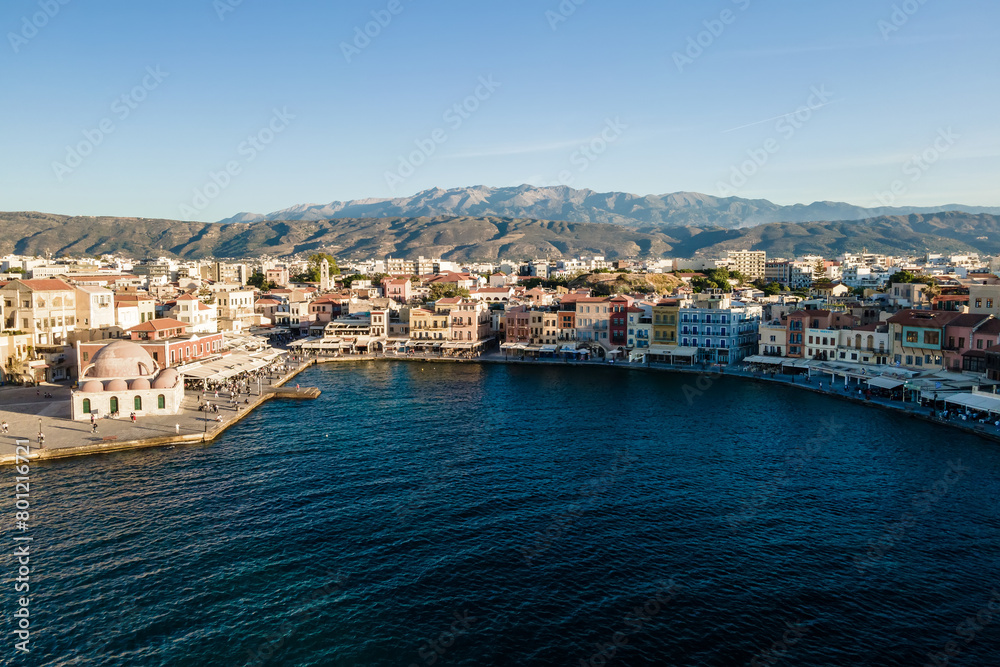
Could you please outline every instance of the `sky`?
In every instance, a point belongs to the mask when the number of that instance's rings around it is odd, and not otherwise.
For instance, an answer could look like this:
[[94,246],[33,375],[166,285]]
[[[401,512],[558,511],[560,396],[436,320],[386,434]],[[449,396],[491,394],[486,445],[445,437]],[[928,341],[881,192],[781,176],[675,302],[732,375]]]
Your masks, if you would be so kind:
[[781,204],[841,201],[867,206],[1000,205],[1000,43],[995,36],[1000,4],[994,0],[712,0],[707,2],[604,0],[362,0],[331,2],[243,0],[6,0],[0,7],[0,114],[0,210],[215,221],[242,211],[265,213],[299,204],[411,195],[431,187],[558,185],[647,195],[682,191],[765,199]]

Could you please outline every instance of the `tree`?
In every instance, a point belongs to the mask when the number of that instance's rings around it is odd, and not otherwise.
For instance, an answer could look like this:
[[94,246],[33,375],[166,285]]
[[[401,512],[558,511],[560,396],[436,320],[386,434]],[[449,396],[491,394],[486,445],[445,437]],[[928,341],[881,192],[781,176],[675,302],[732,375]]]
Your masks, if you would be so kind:
[[450,298],[457,297],[470,298],[469,290],[465,288],[459,288],[452,284],[447,284],[437,283],[431,286],[429,293],[430,300],[435,301],[444,298]]
[[335,259],[331,255],[324,253],[316,253],[308,257],[308,267],[305,272],[294,277],[294,282],[320,282],[320,268],[323,258],[329,262],[329,276],[339,275],[340,271]]
[[248,278],[247,285],[258,288],[262,291],[269,291],[277,287],[276,283],[267,280],[263,273],[255,273]]
[[776,282],[771,282],[766,284],[763,289],[765,296],[774,296],[780,294],[782,290],[780,285]]

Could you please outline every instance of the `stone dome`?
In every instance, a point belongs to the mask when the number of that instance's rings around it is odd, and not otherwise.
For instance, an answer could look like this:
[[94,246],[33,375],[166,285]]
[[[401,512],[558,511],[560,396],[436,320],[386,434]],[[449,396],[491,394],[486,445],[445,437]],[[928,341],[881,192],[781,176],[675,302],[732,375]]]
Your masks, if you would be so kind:
[[104,387],[102,383],[95,380],[91,380],[84,383],[81,387],[81,391],[85,393],[99,393],[104,391]]
[[144,378],[138,378],[129,383],[129,388],[134,391],[141,390],[146,390],[150,389],[150,383],[148,379]]
[[105,391],[128,391],[129,387],[126,381],[121,379],[116,379],[105,382]]
[[141,377],[152,377],[157,369],[157,365],[146,350],[134,341],[118,340],[107,345],[94,354],[92,362],[84,372],[85,377],[92,378],[108,378],[129,379]]
[[168,389],[172,388],[177,384],[179,377],[178,371],[174,368],[166,368],[161,371],[151,385],[153,389]]

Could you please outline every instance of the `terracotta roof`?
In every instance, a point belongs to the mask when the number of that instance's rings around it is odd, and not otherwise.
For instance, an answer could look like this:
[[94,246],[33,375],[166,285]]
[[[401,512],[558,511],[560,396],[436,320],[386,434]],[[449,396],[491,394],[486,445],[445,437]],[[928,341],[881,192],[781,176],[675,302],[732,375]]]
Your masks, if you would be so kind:
[[75,288],[63,281],[58,279],[16,279],[7,284],[21,283],[28,287],[34,291],[71,291]]
[[992,335],[996,334],[1000,335],[1000,320],[993,318],[978,328],[975,333],[982,334]]
[[942,327],[950,323],[961,315],[960,313],[949,311],[911,310],[903,310],[891,317],[888,322],[904,326],[923,327]]
[[181,328],[187,328],[191,325],[171,318],[161,318],[151,320],[128,329],[128,331],[146,332],[151,331],[160,331]]
[[990,317],[989,315],[968,313],[966,314],[961,314],[948,323],[948,326],[969,327],[973,327],[981,323]]

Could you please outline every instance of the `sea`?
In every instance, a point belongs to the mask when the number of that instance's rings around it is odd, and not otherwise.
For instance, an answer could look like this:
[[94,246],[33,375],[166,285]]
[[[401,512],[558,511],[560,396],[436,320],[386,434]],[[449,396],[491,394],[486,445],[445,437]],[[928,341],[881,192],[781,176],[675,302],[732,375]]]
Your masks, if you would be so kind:
[[323,390],[316,401],[270,401],[213,443],[35,463],[31,468],[30,653],[15,649],[18,601],[13,467],[3,466],[3,612],[6,624],[0,662],[8,665],[203,666],[714,666],[939,665],[997,667],[1000,660],[1000,444],[912,418],[788,387],[741,379],[600,367],[372,361],[312,367],[293,381]]

